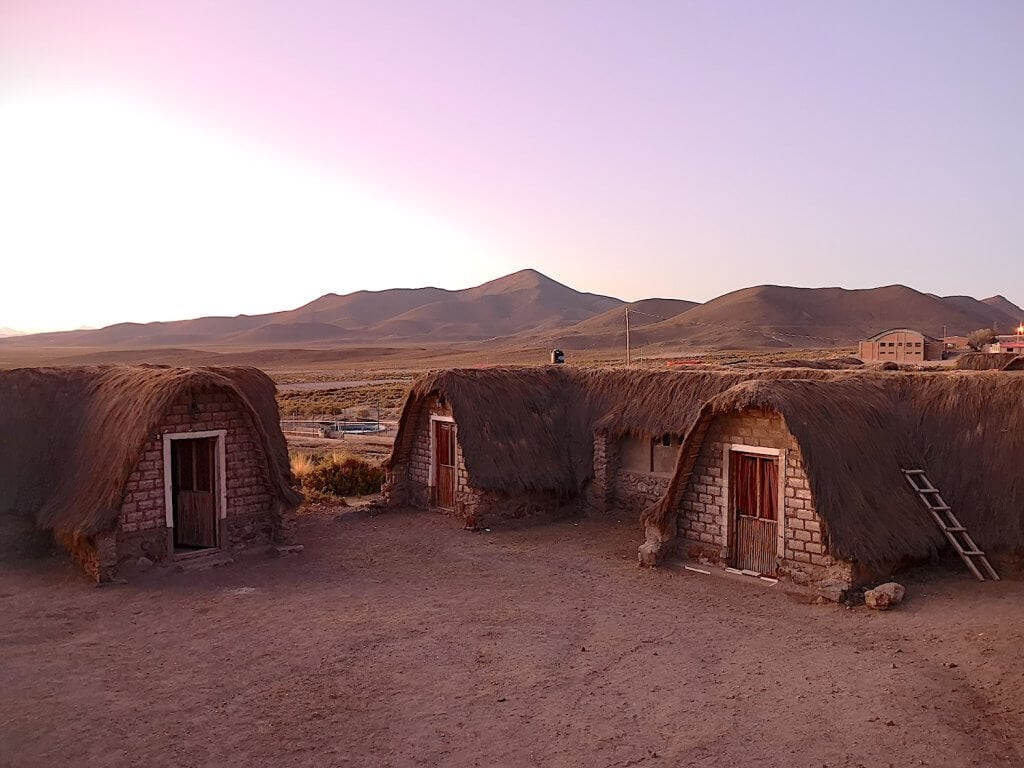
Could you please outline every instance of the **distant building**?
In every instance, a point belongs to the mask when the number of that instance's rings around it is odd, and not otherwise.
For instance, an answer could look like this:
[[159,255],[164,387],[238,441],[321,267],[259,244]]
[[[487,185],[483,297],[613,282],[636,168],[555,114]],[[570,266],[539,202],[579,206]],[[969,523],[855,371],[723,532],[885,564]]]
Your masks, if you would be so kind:
[[987,346],[984,350],[991,353],[1001,353],[1024,354],[1024,335],[1014,335],[1012,336],[998,336],[996,342]]
[[968,337],[964,336],[947,336],[943,338],[945,350],[952,352],[965,352],[971,349],[969,342]]
[[865,363],[881,362],[912,363],[943,360],[944,342],[911,329],[897,328],[884,331],[860,342],[857,356]]

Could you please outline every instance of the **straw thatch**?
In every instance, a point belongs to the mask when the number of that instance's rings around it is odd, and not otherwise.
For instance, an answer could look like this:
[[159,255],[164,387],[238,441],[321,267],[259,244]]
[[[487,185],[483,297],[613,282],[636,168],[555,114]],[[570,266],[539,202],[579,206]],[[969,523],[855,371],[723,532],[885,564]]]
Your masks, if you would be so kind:
[[956,368],[960,370],[1002,370],[1018,356],[1014,353],[999,353],[973,352],[963,354],[957,359]]
[[149,435],[166,416],[173,402],[183,394],[213,391],[229,393],[248,411],[268,461],[270,491],[285,509],[294,509],[302,499],[293,489],[286,445],[279,426],[274,384],[265,374],[253,368],[182,368],[107,366],[93,367],[20,369],[0,373],[0,513],[30,516],[38,527],[66,537],[89,536],[114,528],[127,481]]
[[666,497],[644,513],[645,524],[668,529],[692,467],[692,457],[712,418],[753,408],[779,412],[800,445],[815,502],[834,555],[867,563],[886,563],[907,556],[926,557],[944,544],[942,536],[903,479],[902,468],[925,468],[981,546],[992,551],[1024,548],[1024,480],[1015,465],[1024,454],[1024,432],[1019,405],[1024,395],[1024,377],[968,372],[901,373],[783,369],[752,371],[682,371],[660,372],[547,368],[444,372],[432,375],[415,386],[406,405],[390,467],[400,464],[411,443],[416,416],[430,393],[444,393],[453,408],[470,483],[478,488],[510,492],[539,489],[578,494],[591,476],[592,443],[594,431],[685,434],[680,460]]

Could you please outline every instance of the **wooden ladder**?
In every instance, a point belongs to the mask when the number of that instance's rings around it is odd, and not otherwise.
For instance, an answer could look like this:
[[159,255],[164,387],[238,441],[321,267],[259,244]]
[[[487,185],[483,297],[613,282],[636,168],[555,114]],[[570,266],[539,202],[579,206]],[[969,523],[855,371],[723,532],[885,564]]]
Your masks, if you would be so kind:
[[987,579],[975,562],[980,563],[992,580],[1000,580],[998,575],[983,552],[978,547],[942,497],[939,491],[931,482],[923,469],[904,469],[903,473],[908,483],[921,499],[933,518],[961,558],[978,580],[983,581]]

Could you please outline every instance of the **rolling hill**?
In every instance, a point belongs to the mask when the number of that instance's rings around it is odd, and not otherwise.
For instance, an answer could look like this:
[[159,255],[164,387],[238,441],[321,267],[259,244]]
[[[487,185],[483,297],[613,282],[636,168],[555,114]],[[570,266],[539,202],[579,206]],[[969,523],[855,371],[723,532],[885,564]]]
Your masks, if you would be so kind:
[[579,292],[532,270],[524,270],[468,289],[451,291],[437,288],[397,289],[325,295],[297,309],[261,315],[241,315],[233,317],[209,317],[171,322],[123,323],[99,329],[40,334],[4,341],[26,345],[57,347],[102,347],[107,348],[189,346],[277,346],[303,344],[364,344],[379,341],[470,341],[539,331],[571,325],[622,304],[619,299]]
[[726,294],[668,320],[648,326],[637,333],[637,343],[657,344],[685,342],[721,348],[804,347],[848,345],[887,328],[910,327],[937,337],[943,334],[968,333],[973,330],[994,325],[1005,328],[1015,321],[1000,306],[987,304],[969,297],[958,296],[944,298],[922,293],[902,285],[856,290],[837,288],[800,288],[768,285],[748,288]]
[[96,330],[81,330],[0,339],[4,349],[42,347],[123,350],[190,348],[222,352],[231,349],[321,350],[384,347],[461,345],[465,348],[513,349],[559,347],[569,350],[618,350],[624,343],[624,313],[629,308],[632,344],[650,348],[653,353],[703,349],[758,349],[851,346],[859,339],[891,327],[911,327],[932,335],[963,334],[989,326],[1008,333],[1024,318],[1024,310],[1001,295],[979,300],[966,296],[939,297],[899,285],[867,289],[811,288],[764,285],[733,291],[703,304],[671,298],[651,298],[627,304],[619,299],[576,291],[533,270],[525,270],[464,290],[425,288],[327,294],[296,309],[261,315],[205,318],[147,324],[123,323]]

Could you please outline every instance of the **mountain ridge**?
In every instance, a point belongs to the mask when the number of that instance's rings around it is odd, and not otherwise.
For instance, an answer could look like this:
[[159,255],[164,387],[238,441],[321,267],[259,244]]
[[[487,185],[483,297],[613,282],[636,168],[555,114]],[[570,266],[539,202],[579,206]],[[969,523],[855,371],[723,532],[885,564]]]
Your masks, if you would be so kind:
[[634,344],[666,349],[683,347],[729,349],[846,346],[889,327],[907,326],[934,336],[962,334],[988,326],[1006,332],[1024,319],[1024,310],[1000,294],[981,300],[966,296],[936,296],[899,284],[862,289],[812,288],[768,284],[737,289],[702,304],[675,298],[651,298],[627,303],[618,298],[579,291],[529,268],[466,289],[452,290],[433,287],[357,291],[346,294],[327,293],[294,309],[256,315],[216,316],[149,323],[119,323],[107,327],[2,338],[5,347],[88,347],[118,349],[184,347],[315,347],[387,344],[495,343],[510,346],[536,344],[583,349],[615,348],[623,344],[627,309]]

